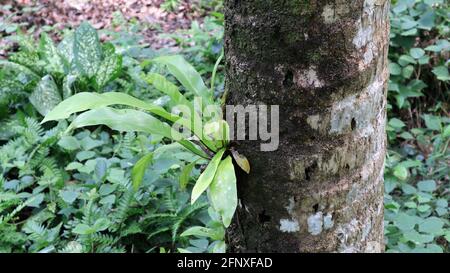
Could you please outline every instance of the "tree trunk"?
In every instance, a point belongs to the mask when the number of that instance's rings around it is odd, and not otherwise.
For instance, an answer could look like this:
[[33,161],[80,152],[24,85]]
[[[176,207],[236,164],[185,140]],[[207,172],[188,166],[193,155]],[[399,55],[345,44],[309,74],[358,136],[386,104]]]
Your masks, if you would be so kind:
[[238,177],[239,206],[229,237],[233,252],[380,252],[384,250],[383,239],[383,173],[385,152],[386,90],[388,80],[387,61],[389,34],[389,0],[225,0],[225,13],[226,89],[228,93],[227,105],[279,105],[280,144],[278,150],[270,152],[260,152],[261,141],[238,141],[236,149],[247,156],[252,166],[251,174]]

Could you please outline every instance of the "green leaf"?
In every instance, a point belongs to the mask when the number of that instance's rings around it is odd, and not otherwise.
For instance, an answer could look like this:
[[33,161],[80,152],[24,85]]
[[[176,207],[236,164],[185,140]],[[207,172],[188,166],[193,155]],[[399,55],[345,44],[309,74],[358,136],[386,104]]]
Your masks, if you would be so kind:
[[67,150],[72,151],[80,148],[80,145],[78,141],[75,137],[71,136],[64,136],[58,141],[58,145],[63,148]]
[[95,152],[91,151],[79,151],[81,152],[77,153],[76,157],[78,161],[84,161],[88,159],[93,158],[96,154]]
[[65,60],[67,65],[68,65],[69,67],[73,60],[74,54],[73,52],[74,48],[74,34],[72,33],[67,35],[66,35],[60,43],[59,43],[57,48],[60,54]]
[[191,202],[191,204],[194,204],[195,202],[200,196],[209,186],[213,180],[222,157],[225,151],[225,149],[221,149],[220,151],[216,153],[216,154],[208,165],[205,170],[200,176],[195,185],[192,191]]
[[405,67],[402,70],[402,76],[407,79],[409,79],[412,75],[414,71],[414,67],[411,65],[409,65]]
[[206,237],[210,237],[213,233],[212,229],[204,227],[199,226],[195,226],[189,228],[180,235],[182,237],[193,236]]
[[142,101],[124,93],[114,92],[109,92],[101,94],[88,92],[81,92],[63,101],[50,112],[46,116],[41,123],[53,120],[67,119],[71,114],[92,109],[94,109],[112,105],[126,105],[132,107],[140,108],[173,122],[177,121],[180,117],[169,113],[161,107]]
[[401,180],[406,180],[408,176],[408,171],[406,167],[402,165],[399,164],[394,167],[394,173],[393,171],[394,176]]
[[417,186],[419,190],[427,192],[434,192],[432,191],[436,190],[436,182],[433,180],[426,180],[418,182]]
[[96,75],[98,69],[102,61],[102,56],[101,47],[98,36],[97,32],[89,23],[85,22],[79,26],[75,32],[74,39],[74,46],[73,50],[74,58],[74,62],[77,69],[80,74],[89,78],[91,78]]
[[402,132],[400,135],[401,138],[408,140],[414,139],[414,137],[411,133],[407,132]]
[[180,140],[179,143],[187,149],[197,155],[206,159],[210,159],[210,158],[204,151],[200,149],[195,145],[191,142],[187,140]]
[[66,75],[68,76],[64,77],[62,89],[63,100],[68,98],[73,95],[72,86],[75,82],[77,78],[77,76],[73,75]]
[[433,68],[432,72],[436,75],[439,80],[444,81],[449,81],[450,79],[450,75],[448,69],[448,67],[444,66],[440,66]]
[[197,160],[190,163],[183,168],[180,175],[179,182],[181,190],[185,190],[189,181],[190,175],[197,162]]
[[425,51],[421,48],[414,48],[410,49],[410,54],[413,58],[418,59],[419,59],[423,56],[425,55]]
[[435,217],[430,217],[426,219],[421,223],[419,223],[419,231],[422,232],[431,234],[436,235],[441,235],[443,232],[444,222],[442,219]]
[[398,61],[401,66],[405,66],[409,64],[416,64],[416,60],[410,56],[406,55],[402,55],[402,57],[401,55]]
[[237,206],[237,192],[236,179],[235,172],[231,157],[229,156],[221,161],[210,187],[209,195],[213,208],[221,215],[224,226],[227,227],[230,225]]
[[411,216],[405,213],[402,212],[397,215],[396,219],[394,219],[395,224],[400,230],[404,231],[413,230],[416,224],[418,224],[417,217]]
[[112,223],[106,218],[100,218],[96,220],[93,227],[96,231],[97,232],[106,230],[110,225]]
[[175,105],[183,105],[187,106],[193,113],[193,104],[184,97],[179,90],[177,86],[176,86],[165,78],[165,77],[159,74],[155,73],[149,73],[146,78],[147,82],[152,85],[158,90],[169,96]]
[[161,64],[166,65],[170,72],[185,88],[193,93],[197,96],[202,97],[207,105],[213,104],[212,94],[209,91],[209,90],[204,83],[200,75],[182,56],[178,55],[171,56],[164,56],[156,58],[151,61]]
[[223,239],[225,234],[225,230],[221,227],[214,228],[210,228],[198,226],[193,226],[184,231],[180,236],[183,237],[192,236],[203,237],[207,237],[212,239],[213,240],[221,240]]
[[62,101],[62,100],[57,87],[54,81],[50,75],[45,75],[38,84],[35,89],[30,96],[29,99],[31,103],[41,115],[45,116],[48,113]]
[[391,75],[400,75],[401,73],[401,67],[396,63],[389,63],[389,70]]
[[442,128],[441,121],[440,117],[426,114],[422,116],[428,129],[432,130],[441,131]]
[[217,241],[217,242],[214,246],[212,250],[212,253],[226,253],[226,245],[224,241]]
[[82,235],[87,235],[92,234],[96,232],[96,230],[85,224],[79,224],[71,231],[74,233]]
[[134,131],[160,135],[171,139],[175,137],[180,137],[176,131],[171,128],[168,124],[164,123],[148,114],[140,111],[129,109],[116,109],[108,107],[101,107],[103,108],[94,109],[83,113],[76,117],[68,129],[74,129],[82,127],[98,125],[105,125],[111,128],[111,129],[123,132],[130,132]]
[[410,230],[410,231],[405,232],[403,236],[407,241],[410,241],[416,244],[421,244],[428,243],[433,241],[433,236],[425,234],[421,234],[414,230]]
[[134,190],[138,190],[140,185],[141,185],[143,178],[145,174],[145,171],[153,159],[153,153],[149,153],[140,159],[133,167],[131,174],[132,182]]
[[96,73],[95,79],[95,85],[97,90],[101,90],[107,83],[117,78],[119,75],[121,71],[122,67],[122,56],[114,54],[110,54],[112,55],[107,55],[100,65]]
[[64,66],[65,68],[64,62],[62,58],[59,54],[58,50],[51,39],[46,32],[41,32],[40,48],[40,52],[45,63],[44,67],[47,72],[51,74],[57,73],[62,74],[64,73]]
[[446,138],[450,137],[450,125],[447,125],[444,130],[442,135],[445,139]]
[[441,4],[445,1],[443,0],[424,0],[424,3],[430,6],[437,4]]
[[60,196],[66,203],[71,204],[76,200],[79,195],[79,192],[71,190],[61,190],[59,193]]
[[65,170],[69,171],[72,170],[77,170],[83,167],[84,165],[78,162],[72,162],[68,164],[65,168]]
[[393,127],[394,128],[400,129],[401,128],[405,126],[406,126],[405,123],[400,120],[396,118],[393,118],[389,120],[389,125]]
[[[200,138],[202,130],[200,122],[195,122],[195,120],[199,121],[202,119],[195,110],[193,104],[189,101],[182,95],[177,87],[160,74],[154,73],[149,73],[146,78],[147,82],[155,86],[156,89],[168,95],[176,106],[185,106],[189,109],[188,113],[183,112],[183,114],[187,114],[187,116],[183,116],[183,120],[186,119],[185,124],[189,120],[191,122],[187,128],[188,129],[194,128],[193,132],[195,134]],[[210,149],[214,150],[213,144],[207,140],[203,136],[202,140]],[[197,129],[193,127],[197,125]]]

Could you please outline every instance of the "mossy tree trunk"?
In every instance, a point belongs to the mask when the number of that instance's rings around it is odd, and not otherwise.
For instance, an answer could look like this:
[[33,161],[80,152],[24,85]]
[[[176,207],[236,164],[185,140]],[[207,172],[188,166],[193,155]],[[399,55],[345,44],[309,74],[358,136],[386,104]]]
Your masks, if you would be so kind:
[[241,252],[383,252],[383,169],[385,153],[386,90],[388,78],[387,59],[389,32],[389,0],[225,0],[225,32],[227,104],[245,106],[255,104],[279,105],[280,117],[280,143],[277,151],[261,153],[259,141],[239,141],[236,149],[248,157],[252,165],[251,175],[238,176],[239,208],[229,235],[232,251]]

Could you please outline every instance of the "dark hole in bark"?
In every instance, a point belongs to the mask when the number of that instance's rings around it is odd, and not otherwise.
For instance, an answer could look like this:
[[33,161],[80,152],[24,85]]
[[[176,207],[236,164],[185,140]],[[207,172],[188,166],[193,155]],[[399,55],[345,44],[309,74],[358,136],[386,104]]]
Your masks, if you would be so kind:
[[266,215],[266,211],[264,209],[258,216],[258,221],[262,224],[267,223],[265,222],[270,222],[271,218],[269,215]]
[[346,164],[345,169],[347,170],[351,169],[350,168],[349,164]]
[[314,211],[314,213],[317,213],[319,208],[319,204],[315,204],[313,207]]
[[351,129],[352,131],[356,129],[356,120],[353,118],[351,121]]
[[283,82],[283,86],[286,87],[291,87],[293,84],[294,77],[293,72],[289,70],[289,71],[286,72],[285,77]]
[[308,181],[312,180],[311,179],[311,177],[317,167],[317,162],[314,162],[313,164],[305,169],[305,179]]

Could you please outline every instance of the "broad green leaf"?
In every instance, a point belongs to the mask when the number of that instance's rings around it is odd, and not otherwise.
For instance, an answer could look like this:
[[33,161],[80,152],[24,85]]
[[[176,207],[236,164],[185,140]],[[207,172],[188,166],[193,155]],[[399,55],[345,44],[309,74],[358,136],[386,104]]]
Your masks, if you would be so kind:
[[434,192],[432,191],[436,190],[436,182],[433,180],[426,180],[418,182],[417,186],[419,190],[427,192]]
[[81,151],[76,154],[76,157],[79,162],[80,161],[84,161],[88,159],[92,158],[97,154],[93,151]]
[[179,180],[180,188],[183,190],[185,190],[189,181],[190,175],[197,162],[197,160],[188,164],[182,169]]
[[200,149],[195,145],[191,142],[187,140],[179,140],[178,142],[182,145],[187,149],[197,155],[206,159],[208,159],[210,158],[205,152]]
[[179,90],[177,86],[172,83],[163,76],[159,74],[155,73],[149,73],[146,78],[146,79],[148,83],[153,85],[156,89],[170,97],[174,104],[179,105],[183,105],[187,106],[193,113],[193,104],[184,97]]
[[401,73],[401,67],[396,63],[389,63],[389,70],[391,75],[400,75]]
[[405,126],[406,126],[405,123],[400,120],[396,118],[391,118],[393,119],[390,119],[388,124],[394,128],[401,128]]
[[405,67],[402,70],[402,76],[407,79],[409,79],[412,75],[414,71],[414,67],[411,65],[409,65]]
[[[185,106],[190,111],[187,113],[183,112],[183,114],[188,114],[188,116],[182,116],[186,119],[191,121],[190,125],[188,129],[195,128],[191,130],[191,131],[204,141],[207,146],[213,150],[212,143],[200,135],[202,129],[201,126],[201,122],[196,122],[194,120],[201,121],[201,118],[195,110],[193,104],[189,101],[182,95],[177,87],[160,74],[154,73],[149,73],[146,78],[149,83],[153,85],[156,89],[169,96],[175,105],[180,106]],[[198,126],[196,129],[194,126]]]
[[421,244],[428,243],[433,241],[433,236],[431,235],[425,234],[421,234],[414,230],[411,230],[404,233],[403,236],[406,240],[410,241],[416,244]]
[[210,238],[214,240],[222,240],[225,234],[225,230],[224,229],[220,227],[216,228],[210,228],[198,226],[193,226],[184,231],[180,236],[182,237],[193,236],[202,237],[206,237]]
[[413,58],[418,59],[420,59],[423,55],[424,57],[425,51],[421,48],[414,48],[410,49],[410,54]]
[[77,69],[80,74],[89,78],[91,78],[96,75],[96,73],[102,61],[102,56],[101,47],[98,35],[96,30],[88,23],[84,22],[79,26],[75,32],[74,37],[73,53],[74,55],[74,62]]
[[111,128],[111,129],[123,132],[131,132],[133,131],[161,135],[168,138],[172,138],[178,136],[178,132],[174,131],[168,124],[164,123],[148,114],[140,111],[129,109],[116,109],[108,107],[102,107],[85,112],[76,117],[68,129],[73,129],[83,127],[97,125],[105,125]]
[[237,206],[237,192],[236,179],[235,172],[231,157],[229,156],[221,161],[210,187],[209,195],[213,208],[221,215],[224,226],[227,227],[230,225]]
[[432,72],[434,73],[439,80],[444,81],[449,81],[450,79],[449,68],[445,66],[440,66],[433,68]]
[[41,34],[40,46],[39,50],[45,63],[45,69],[48,73],[53,74],[57,73],[58,74],[63,74],[65,65],[63,59],[60,55],[58,50],[54,44],[52,40],[47,33],[43,32]]
[[62,41],[58,44],[57,48],[61,56],[64,58],[67,65],[70,69],[70,64],[72,63],[74,54],[73,52],[74,46],[74,34],[72,33],[67,35],[66,35]]
[[401,180],[406,180],[408,176],[408,171],[406,167],[400,164],[394,167],[394,173],[393,171],[394,176]]
[[97,232],[106,230],[110,225],[112,223],[106,218],[100,218],[96,220],[93,227],[96,231]]
[[409,64],[416,64],[416,60],[410,56],[408,55],[404,55],[400,56],[400,57],[398,61],[401,66],[407,66]]
[[164,108],[142,101],[124,93],[114,92],[109,92],[101,94],[88,92],[81,92],[63,101],[48,114],[41,123],[53,120],[67,119],[71,114],[79,112],[103,107],[117,104],[122,105],[126,105],[132,107],[141,108],[166,119],[173,122],[177,121],[180,117],[168,113]]
[[199,96],[203,98],[205,103],[209,104],[213,104],[212,95],[209,90],[204,83],[200,75],[182,56],[178,55],[171,56],[166,56],[158,57],[152,60],[153,62],[161,64],[166,65],[170,73],[188,90],[195,94],[193,95]]
[[217,242],[214,246],[212,250],[212,253],[226,253],[226,245],[224,241],[217,241]]
[[180,235],[182,237],[191,236],[210,237],[210,234],[212,234],[212,230],[210,228],[198,226],[193,226],[195,227],[191,227],[185,231]]
[[66,203],[71,204],[76,200],[80,193],[78,191],[70,190],[63,190],[59,191],[59,193],[60,196]]
[[445,138],[450,137],[450,125],[447,125],[444,130],[442,136]]
[[221,119],[217,121],[213,121],[205,124],[203,131],[203,135],[206,136],[210,137],[211,139],[215,141],[216,148],[217,147],[222,147],[227,145],[229,141],[230,138],[229,133],[229,126],[228,124],[225,120]]
[[425,125],[426,125],[428,129],[432,130],[441,131],[442,128],[441,121],[440,117],[426,114],[422,116],[425,121]]
[[70,151],[79,149],[80,148],[80,144],[76,138],[72,136],[63,136],[58,142],[57,144],[61,147],[67,150],[71,150]]
[[152,162],[153,158],[153,153],[149,153],[140,159],[134,166],[131,173],[133,188],[137,191],[142,182],[146,170],[150,163]]
[[70,75],[68,75],[66,76],[63,81],[62,91],[63,99],[66,99],[73,95],[72,86],[75,81],[76,81],[77,77],[77,76],[68,74]]
[[233,156],[233,157],[240,168],[246,172],[248,175],[250,172],[250,164],[248,160],[245,156],[240,154],[240,153],[233,149],[232,148],[231,152]]
[[0,67],[14,71],[16,71],[16,73],[20,73],[26,77],[28,81],[38,81],[42,78],[40,76],[25,66],[24,66],[20,64],[7,61],[3,60],[0,59]]
[[416,224],[418,224],[418,220],[417,217],[411,216],[405,213],[402,212],[397,215],[396,219],[394,219],[395,224],[400,230],[404,231],[413,230]]
[[73,233],[83,235],[87,235],[92,234],[96,232],[95,228],[93,228],[89,226],[86,224],[78,224],[72,231]]
[[50,75],[48,75],[43,77],[34,90],[30,96],[29,99],[31,103],[41,115],[45,116],[48,113],[62,101],[61,97],[57,87],[54,81]]
[[101,90],[107,83],[117,78],[121,71],[122,67],[122,56],[115,54],[109,54],[111,55],[107,55],[101,63],[96,73],[95,79],[94,79],[97,90]]
[[225,151],[225,149],[221,149],[220,151],[216,153],[216,154],[208,165],[205,170],[200,176],[197,181],[192,191],[191,202],[191,204],[194,204],[195,202],[200,196],[209,186],[213,180],[222,157]]
[[414,139],[414,137],[411,133],[407,132],[402,132],[400,135],[401,138],[408,140]]
[[192,252],[186,249],[181,248],[177,248],[178,252],[183,254],[188,253],[192,253]]

